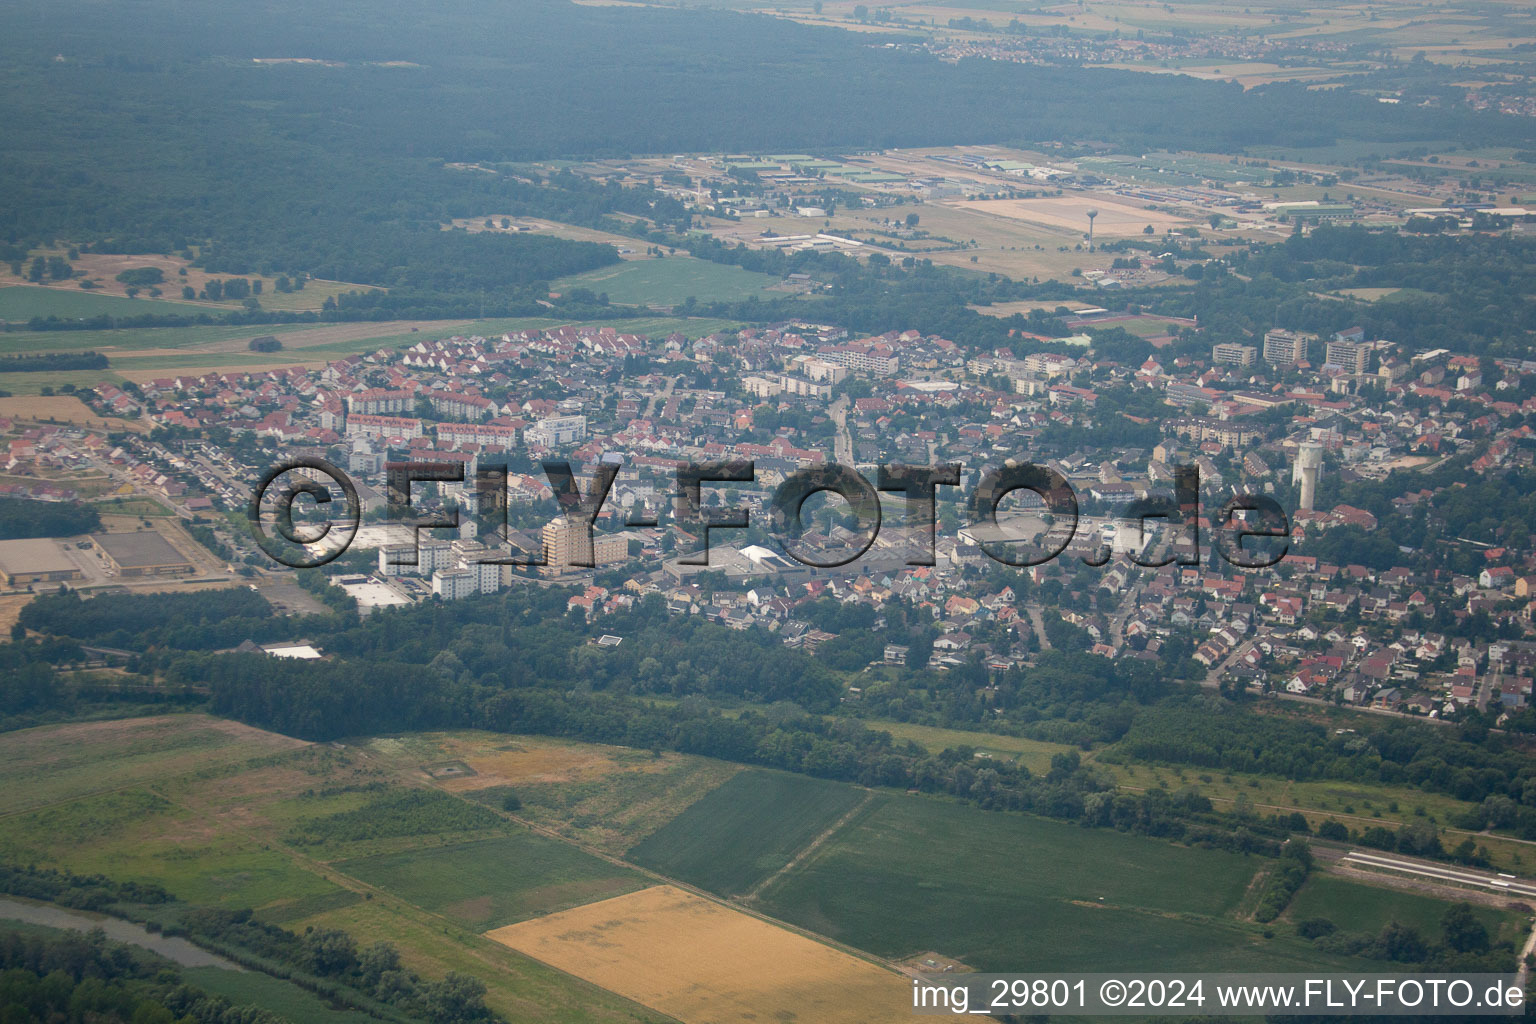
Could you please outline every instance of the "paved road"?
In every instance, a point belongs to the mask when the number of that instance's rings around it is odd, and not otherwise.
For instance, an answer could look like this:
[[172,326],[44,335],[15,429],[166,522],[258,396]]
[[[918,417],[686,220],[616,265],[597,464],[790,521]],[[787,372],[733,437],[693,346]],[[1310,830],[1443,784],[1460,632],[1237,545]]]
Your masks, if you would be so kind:
[[837,429],[834,442],[834,458],[838,463],[848,466],[854,466],[853,444],[847,425],[847,414],[850,404],[847,395],[842,395],[827,409]]
[[1404,859],[1400,857],[1351,849],[1340,861],[1345,864],[1417,876],[1433,881],[1446,882],[1490,890],[1494,893],[1536,897],[1536,884],[1512,875],[1493,874],[1460,867]]

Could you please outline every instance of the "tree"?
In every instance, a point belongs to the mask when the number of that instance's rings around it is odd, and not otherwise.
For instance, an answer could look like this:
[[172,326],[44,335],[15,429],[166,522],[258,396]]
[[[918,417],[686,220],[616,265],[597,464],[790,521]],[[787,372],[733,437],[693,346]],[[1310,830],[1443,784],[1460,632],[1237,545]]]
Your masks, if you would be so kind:
[[1466,953],[1476,953],[1488,951],[1489,946],[1489,937],[1487,929],[1482,922],[1478,920],[1468,903],[1460,902],[1448,909],[1442,919],[1441,925],[1446,945],[1457,952]]
[[338,929],[316,929],[305,934],[305,951],[308,965],[315,973],[325,976],[345,973],[358,963],[358,954],[355,942],[349,934]]
[[450,971],[442,981],[425,986],[424,997],[431,1019],[442,1024],[464,1024],[491,1019],[492,1015],[483,1002],[487,987],[476,978]]
[[854,16],[857,20],[864,21],[868,19],[869,12],[867,6],[861,4],[854,7]]
[[914,212],[906,214],[905,223],[908,228],[915,228],[918,224],[920,219],[919,214]]

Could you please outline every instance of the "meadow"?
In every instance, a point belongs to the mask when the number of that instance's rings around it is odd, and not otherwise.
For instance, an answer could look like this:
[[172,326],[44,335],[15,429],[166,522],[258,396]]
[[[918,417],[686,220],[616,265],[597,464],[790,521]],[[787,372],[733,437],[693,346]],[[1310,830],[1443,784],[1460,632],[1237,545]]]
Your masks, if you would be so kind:
[[880,719],[866,719],[863,724],[872,729],[886,732],[899,741],[912,740],[932,753],[940,753],[945,749],[969,746],[990,756],[1020,763],[1037,775],[1049,771],[1051,758],[1058,754],[1076,751],[1072,746],[1027,738],[952,729]]
[[1224,852],[1183,848],[1141,837],[1103,831],[1087,834],[1076,826],[1028,816],[995,813],[920,797],[891,797],[830,840],[820,851],[764,890],[760,905],[775,916],[893,960],[931,949],[982,971],[1102,969],[1108,956],[1122,970],[1165,970],[1195,962],[1211,970],[1315,969],[1327,960],[1298,940],[1282,935],[1270,940],[1237,919],[1237,907],[1265,859]]
[[[1356,884],[1334,876],[1313,875],[1297,893],[1285,913],[1285,919],[1298,922],[1311,918],[1327,918],[1346,931],[1375,932],[1393,920],[1413,927],[1426,936],[1438,935],[1441,920],[1449,906],[1446,902],[1408,891]],[[1473,913],[1485,926],[1493,939],[1510,939],[1520,946],[1528,930],[1523,914],[1474,904]]]
[[149,298],[142,299],[100,294],[87,290],[18,285],[0,288],[0,321],[25,322],[35,317],[69,319],[84,319],[104,315],[123,318],[148,315],[179,315],[194,316],[210,313],[209,307]]
[[[184,715],[42,727],[7,734],[0,748],[0,777],[6,784],[0,788],[0,814],[7,814],[177,775],[305,747],[307,743],[204,715]],[[111,772],[102,771],[110,763]]]
[[1468,835],[1487,850],[1493,867],[1522,874],[1536,854],[1528,844],[1492,833],[1469,833],[1446,826],[1473,808],[1474,804],[1443,794],[1425,792],[1412,787],[1339,780],[1297,781],[1238,772],[1205,771],[1187,766],[1170,766],[1144,763],[1122,764],[1088,757],[1120,787],[1135,792],[1162,787],[1174,792],[1189,786],[1208,798],[1221,810],[1231,810],[1240,800],[1259,814],[1300,811],[1314,829],[1324,821],[1335,820],[1358,832],[1374,826],[1398,827],[1417,821],[1427,821],[1442,829],[1442,842],[1453,847]]
[[[346,750],[312,745],[200,715],[174,716],[47,727],[8,734],[0,748],[0,786],[12,809],[0,834],[0,860],[53,865],[82,873],[162,884],[180,901],[148,911],[170,921],[188,905],[254,909],[258,917],[300,932],[310,926],[344,928],[362,944],[383,940],[398,946],[405,966],[433,979],[453,969],[479,977],[488,984],[487,1004],[512,1022],[657,1022],[666,1018],[480,937],[480,927],[410,902],[332,866],[323,858],[353,851],[387,882],[390,851],[376,852],[381,844],[395,844],[396,863],[427,860],[417,848],[444,841],[436,836],[330,840],[322,846],[286,844],[279,838],[315,820],[349,824],[348,813],[401,789],[396,772]],[[602,891],[623,892],[645,883],[639,874],[607,864],[557,840],[534,836],[510,822],[499,822],[509,837],[475,860],[481,873],[513,879],[529,893],[546,881],[540,896],[496,895],[537,911],[562,905],[551,897],[557,874],[573,875],[572,863],[633,880]],[[282,1005],[298,1021],[355,1024],[355,1018],[322,1013],[306,993],[267,975],[225,973],[198,979],[212,991]],[[473,826],[485,809],[467,803]],[[442,812],[429,800],[426,813],[439,822]],[[448,835],[446,852],[466,844]],[[529,872],[529,863],[544,864],[544,873]]]
[[732,266],[681,256],[627,261],[561,279],[551,285],[554,290],[565,293],[581,287],[607,296],[611,302],[628,305],[678,305],[691,297],[700,302],[739,301],[752,296],[767,297],[769,288],[779,283],[775,277]]
[[214,995],[223,996],[236,1005],[256,1005],[294,1021],[318,1024],[378,1024],[377,1019],[361,1011],[336,1007],[317,995],[279,978],[255,971],[237,971],[214,967],[187,968],[181,972],[187,983]]
[[[1293,934],[1296,921],[1323,915],[1347,932],[1372,932],[1397,919],[1433,938],[1448,903],[1404,889],[1315,872],[1281,920],[1266,929],[1247,918],[1270,861],[920,796],[886,792],[698,758],[548,738],[461,730],[310,745],[198,714],[47,727],[10,733],[0,748],[0,861],[47,864],[165,886],[181,901],[152,912],[170,921],[189,905],[252,909],[259,919],[290,929],[341,927],[361,942],[390,941],[409,968],[434,979],[456,969],[486,980],[490,1005],[513,1021],[660,1021],[652,1009],[686,1022],[749,1020],[749,1013],[855,989],[879,999],[887,972],[819,938],[892,961],[931,954],[981,970],[1101,969],[1109,955],[1120,969],[1375,970],[1378,964],[1326,956]],[[1029,740],[889,724],[900,736],[937,750],[968,743],[1042,767],[1058,747]],[[304,1011],[304,994],[255,977],[210,977],[210,989],[281,1001],[304,1020],[349,1022]],[[1495,938],[1519,938],[1524,918],[1511,910],[1476,910]],[[1152,768],[1109,766],[1136,782],[1152,782]],[[793,968],[790,982],[763,967],[776,958]],[[1247,790],[1244,780],[1224,778],[1209,787]],[[685,883],[730,898],[721,900],[678,888]],[[839,1020],[829,1003],[817,1020]]]
[[[0,355],[97,351],[109,356],[109,369],[92,371],[0,372],[0,389],[19,396],[33,396],[68,385],[89,389],[104,381],[119,383],[126,379],[141,383],[159,377],[229,372],[255,372],[298,365],[316,367],[339,358],[382,349],[405,348],[417,342],[456,335],[493,337],[506,331],[555,327],[572,321],[535,317],[463,320],[356,322],[291,325],[205,326],[73,331],[14,331],[0,333]],[[738,327],[739,322],[716,318],[690,318],[655,315],[596,321],[621,332],[654,335],[677,333],[693,338]],[[271,334],[286,346],[275,353],[253,353],[245,346],[252,337]]]
[[432,912],[449,917],[479,932],[634,891],[649,882],[642,873],[612,864],[561,841],[519,829],[499,838],[444,846],[431,845],[395,853],[338,862],[333,866],[346,874]]
[[750,770],[739,773],[630,850],[627,856],[633,862],[722,895],[741,893],[790,863],[795,854],[864,801],[865,793],[847,785],[771,771]]

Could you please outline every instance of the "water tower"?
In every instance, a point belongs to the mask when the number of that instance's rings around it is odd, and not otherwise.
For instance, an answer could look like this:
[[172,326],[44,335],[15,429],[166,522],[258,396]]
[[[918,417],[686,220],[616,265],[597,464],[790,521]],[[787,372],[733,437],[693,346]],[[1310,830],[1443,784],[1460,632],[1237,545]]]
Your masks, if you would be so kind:
[[1296,459],[1293,468],[1292,485],[1300,484],[1299,508],[1311,511],[1314,507],[1316,485],[1322,468],[1323,456],[1323,446],[1314,442],[1306,442],[1299,445]]
[[1089,221],[1088,242],[1089,251],[1092,252],[1094,247],[1093,237],[1094,231],[1094,222],[1099,213],[1098,208],[1091,208],[1086,211],[1086,215]]

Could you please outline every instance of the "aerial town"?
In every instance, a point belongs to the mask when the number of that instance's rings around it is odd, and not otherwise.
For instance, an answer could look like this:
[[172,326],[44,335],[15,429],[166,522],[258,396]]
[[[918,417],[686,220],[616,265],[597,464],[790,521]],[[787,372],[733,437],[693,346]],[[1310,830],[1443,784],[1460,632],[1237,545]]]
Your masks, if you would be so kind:
[[[165,499],[188,524],[214,524],[230,569],[257,576],[278,569],[220,516],[245,511],[251,483],[277,454],[326,458],[355,477],[369,524],[329,579],[367,607],[459,598],[527,582],[528,571],[491,563],[471,517],[477,465],[507,464],[511,529],[500,543],[549,558],[542,577],[580,585],[568,604],[592,620],[658,592],[674,614],[705,616],[735,628],[759,625],[810,651],[835,637],[796,617],[797,605],[823,597],[876,609],[895,599],[930,613],[935,631],[925,665],[944,670],[978,657],[993,672],[1024,664],[1045,644],[1042,607],[1087,630],[1102,658],[1166,659],[1170,642],[1198,665],[1205,684],[1432,718],[1452,718],[1464,707],[1518,710],[1530,701],[1536,645],[1527,640],[1536,570],[1528,553],[1447,536],[1441,543],[1464,554],[1457,572],[1437,553],[1396,549],[1358,565],[1328,534],[1367,537],[1379,528],[1372,513],[1328,498],[1342,481],[1383,480],[1394,469],[1425,467],[1480,446],[1473,471],[1490,476],[1530,460],[1536,364],[1411,351],[1353,329],[1325,338],[1275,328],[1258,345],[1215,344],[1208,358],[1124,365],[1096,357],[1090,331],[1147,319],[1090,307],[1067,315],[1064,351],[968,355],[947,339],[908,332],[859,338],[831,324],[793,323],[699,336],[640,337],[597,326],[435,339],[335,361],[322,369],[162,378],[124,388],[105,384],[86,397],[103,416],[145,416],[159,428],[148,436],[32,426],[12,439],[7,473],[39,480],[7,487],[13,494],[68,500],[64,478],[89,468]],[[680,462],[751,459],[756,481],[706,499],[762,512],[777,484],[797,469],[842,459],[869,473],[878,463],[961,464],[963,484],[941,499],[935,566],[906,565],[900,533],[884,532],[865,556],[838,570],[809,570],[741,531],[720,533],[707,567],[680,564],[669,528],[627,528],[627,517],[667,501]],[[1239,491],[1278,495],[1290,515],[1290,551],[1274,570],[1240,571],[1213,559],[1151,567],[1130,560],[1154,542],[1119,523],[1123,506],[1171,487],[1176,464],[1198,467],[1208,550],[1211,510]],[[1070,480],[1084,515],[1070,548],[1055,561],[1004,574],[979,549],[960,499],[988,466],[1032,458]],[[419,559],[406,559],[384,520],[384,465],[401,461],[463,464],[467,484],[445,486],[432,503],[465,508],[458,531],[423,532]],[[604,461],[620,467],[597,526],[596,571],[568,564],[566,526],[538,463],[567,459],[584,479]],[[1144,446],[1061,444],[1116,412],[1101,400],[1144,402],[1166,407]],[[803,542],[833,551],[858,539],[841,518],[826,514]],[[1484,616],[1503,639],[1450,639],[1435,626]],[[1422,487],[1392,497],[1403,517],[1434,508],[1436,490]],[[904,665],[913,657],[907,637],[892,637],[881,657]],[[1081,562],[1106,541],[1118,557],[1092,570]],[[1163,320],[1165,332],[1195,331],[1196,325]],[[213,431],[233,439],[217,450],[204,440]]]

